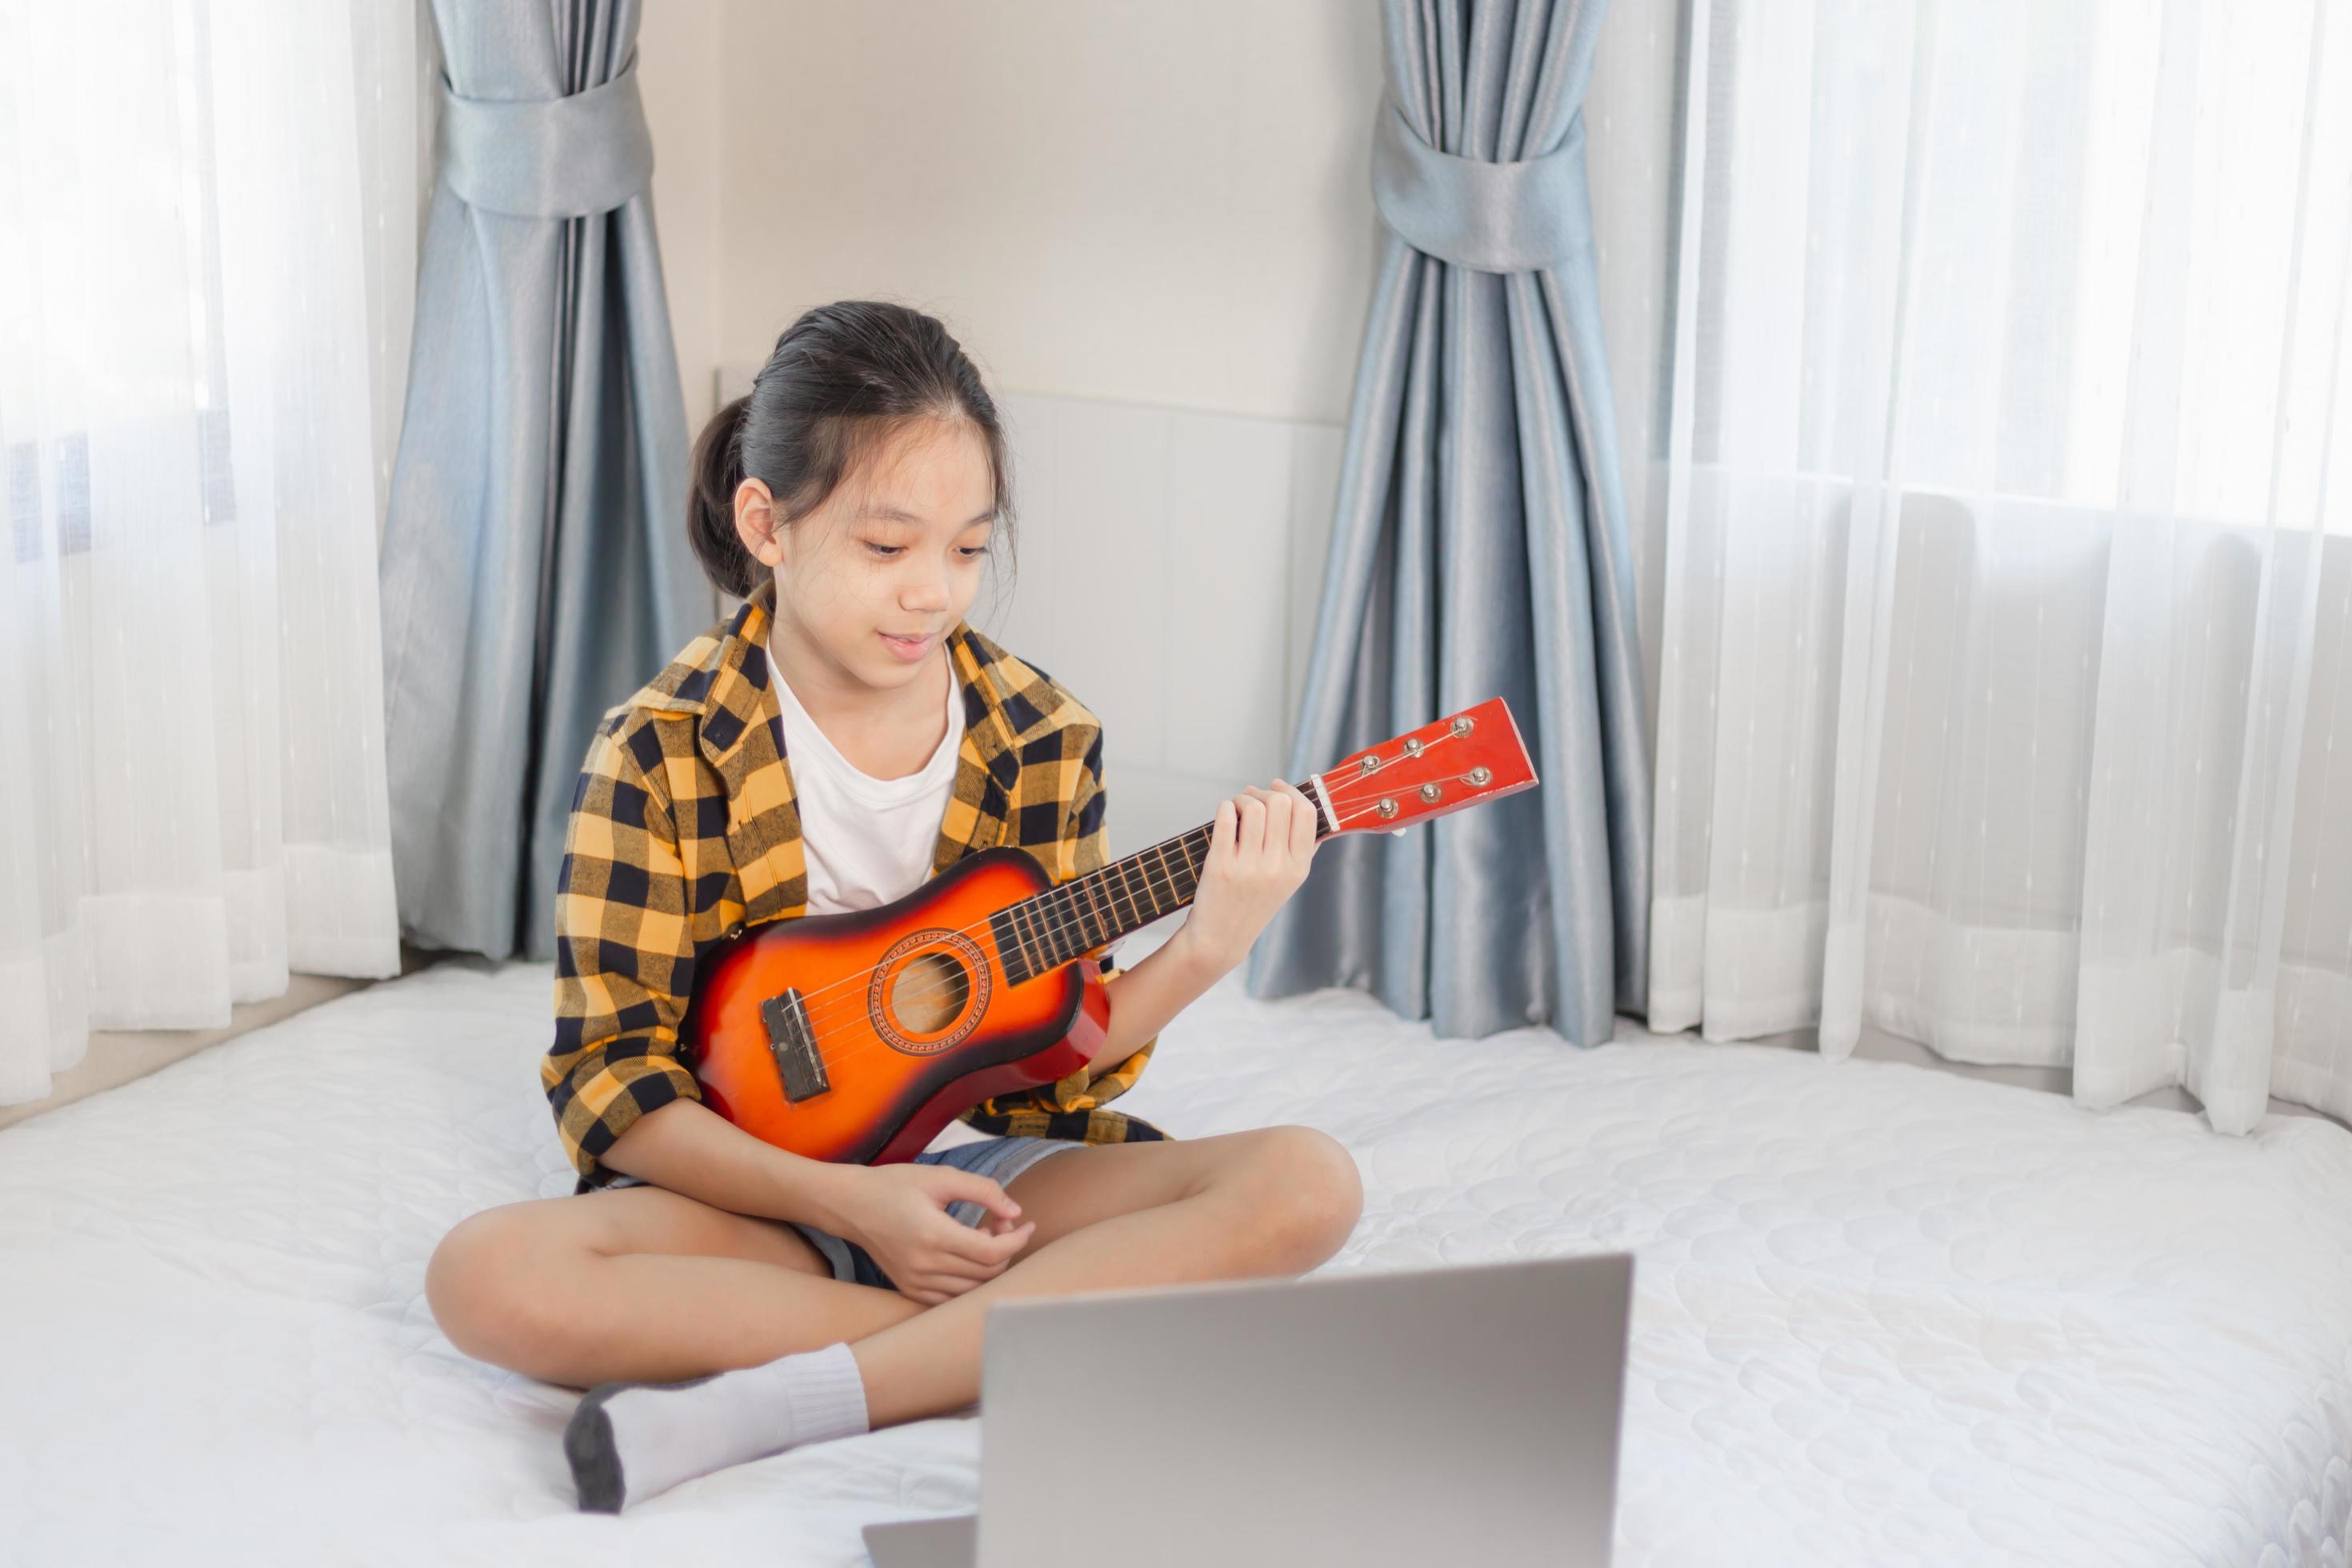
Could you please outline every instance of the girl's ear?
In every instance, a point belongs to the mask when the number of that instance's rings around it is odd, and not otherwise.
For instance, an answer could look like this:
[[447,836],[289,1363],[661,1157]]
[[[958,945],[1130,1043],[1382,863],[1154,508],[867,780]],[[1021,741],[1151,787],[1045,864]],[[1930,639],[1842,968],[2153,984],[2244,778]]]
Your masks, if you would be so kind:
[[782,541],[772,496],[763,480],[748,477],[738,485],[733,496],[733,514],[736,530],[746,550],[754,559],[772,569],[781,565],[783,558]]

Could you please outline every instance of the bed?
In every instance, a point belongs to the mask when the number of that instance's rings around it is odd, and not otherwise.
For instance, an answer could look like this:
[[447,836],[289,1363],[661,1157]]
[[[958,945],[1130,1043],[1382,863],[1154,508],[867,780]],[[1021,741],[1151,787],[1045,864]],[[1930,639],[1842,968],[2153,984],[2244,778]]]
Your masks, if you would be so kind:
[[[1352,992],[1256,1003],[1230,976],[1171,1026],[1131,1106],[1182,1135],[1247,1126],[1243,1108],[1279,1100],[1349,1145],[1367,1177],[1363,1221],[1328,1270],[1383,1269],[1624,1248],[1639,1257],[1618,1521],[1619,1563],[2343,1563],[2352,1503],[2352,1133],[2322,1120],[2274,1118],[2239,1141],[2174,1110],[2083,1113],[2060,1097],[1901,1066],[1640,1035],[1581,1052],[1532,1028],[1476,1042],[1439,1041]],[[158,1561],[862,1563],[861,1523],[974,1507],[980,1417],[935,1419],[788,1454],[691,1483],[614,1518],[577,1513],[557,1441],[576,1394],[469,1361],[437,1332],[421,1293],[425,1258],[452,1223],[482,1206],[571,1190],[535,1078],[551,993],[548,967],[449,963],[347,996],[0,1133],[0,1559],[26,1563]]]

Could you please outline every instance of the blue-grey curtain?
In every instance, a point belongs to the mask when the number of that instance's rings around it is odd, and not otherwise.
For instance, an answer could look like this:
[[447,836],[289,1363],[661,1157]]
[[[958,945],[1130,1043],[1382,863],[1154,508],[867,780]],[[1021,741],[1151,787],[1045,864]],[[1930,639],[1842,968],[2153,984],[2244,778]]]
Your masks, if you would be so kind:
[[553,954],[552,899],[572,789],[595,722],[711,621],[716,603],[682,532],[688,442],[648,185],[653,153],[635,77],[638,0],[434,0],[443,56],[441,163],[422,255],[409,379],[383,549],[387,737],[394,872],[404,937],[428,946],[546,960]]
[[1288,774],[1295,781],[1342,756],[1498,694],[1506,699],[1533,756],[1538,786],[1393,836],[1354,832],[1323,845],[1308,881],[1259,939],[1246,988],[1262,998],[1337,984],[1368,989],[1403,1017],[1429,1017],[1440,1037],[1468,1037],[1544,1022],[1578,1045],[1606,1041],[1618,1009],[1645,1003],[1650,803],[1633,570],[1601,332],[1580,111],[1604,5],[1595,0],[1386,0],[1385,95],[1374,132],[1373,190],[1386,229],[1354,390],[1314,648]]

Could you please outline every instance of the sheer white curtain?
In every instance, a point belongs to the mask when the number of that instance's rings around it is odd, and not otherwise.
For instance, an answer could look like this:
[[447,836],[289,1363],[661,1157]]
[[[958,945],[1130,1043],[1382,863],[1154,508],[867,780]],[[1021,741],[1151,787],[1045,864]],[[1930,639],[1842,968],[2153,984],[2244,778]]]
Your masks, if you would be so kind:
[[84,1054],[89,1029],[222,1026],[232,1004],[281,994],[292,971],[369,977],[397,973],[398,940],[389,862],[376,575],[379,453],[390,448],[378,398],[398,388],[415,265],[415,0],[0,0],[0,438],[8,530],[0,625],[0,1105],[40,1098]]
[[1651,1023],[1731,1039],[1819,1023],[1825,1055],[1850,1052],[1864,1018],[1964,1061],[2071,1065],[2078,1100],[2106,1106],[2162,1084],[2185,1084],[2225,1131],[2250,1127],[2272,1096],[2352,1114],[2352,388],[2342,388],[2352,196],[2352,6],[2331,4],[1699,0],[1692,23],[1666,483]]

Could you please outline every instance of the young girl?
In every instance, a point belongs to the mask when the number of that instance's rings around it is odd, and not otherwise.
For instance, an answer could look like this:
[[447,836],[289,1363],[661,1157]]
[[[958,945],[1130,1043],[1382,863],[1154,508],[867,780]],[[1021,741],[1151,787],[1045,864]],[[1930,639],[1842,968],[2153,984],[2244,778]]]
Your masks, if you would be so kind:
[[1099,721],[1065,687],[964,623],[1009,506],[1004,442],[994,404],[958,343],[930,317],[895,304],[848,300],[808,311],[782,335],[750,394],[717,414],[698,442],[689,531],[713,580],[745,601],[599,725],[575,795],[557,899],[556,1037],[541,1073],[580,1183],[572,1197],[508,1204],[467,1217],[436,1249],[425,1286],[438,1324],[465,1352],[542,1380],[587,1388],[564,1437],[582,1509],[615,1511],[689,1478],[798,1445],[969,1407],[977,1400],[983,1321],[992,1303],[1016,1296],[1307,1271],[1337,1251],[1360,1215],[1359,1174],[1343,1147],[1318,1131],[1287,1125],[1181,1142],[1102,1106],[1134,1083],[1165,1023],[1233,967],[1307,871],[1316,840],[1312,805],[1282,780],[1221,803],[1193,907],[1172,939],[1112,984],[1107,1038],[1085,1069],[1048,1088],[990,1100],[964,1118],[986,1135],[879,1168],[814,1161],[772,1146],[710,1110],[677,1053],[698,959],[711,945],[766,921],[874,907],[900,898],[969,852],[1013,842],[1065,881],[1106,863]]

